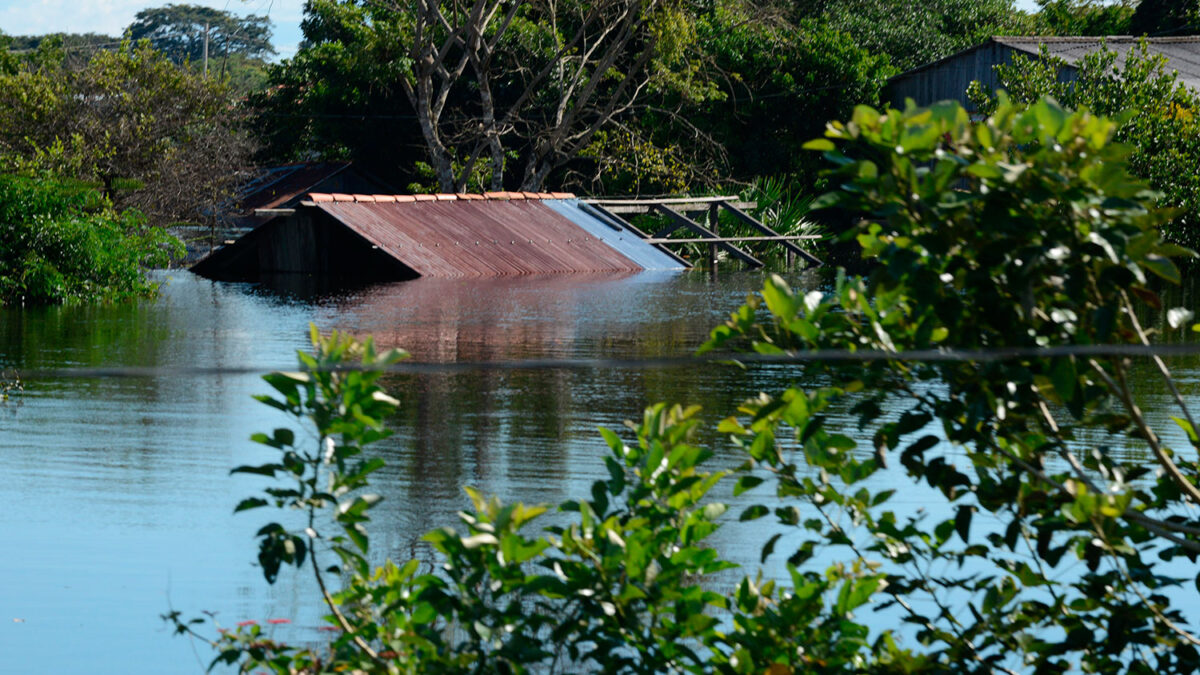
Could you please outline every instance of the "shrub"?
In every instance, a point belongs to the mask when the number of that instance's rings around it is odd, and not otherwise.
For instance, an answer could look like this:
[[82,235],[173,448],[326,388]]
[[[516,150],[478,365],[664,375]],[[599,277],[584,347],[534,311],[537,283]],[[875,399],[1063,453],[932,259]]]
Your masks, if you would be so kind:
[[[1076,63],[1077,78],[1070,82],[1060,80],[1058,73],[1066,63],[1044,51],[1036,60],[1018,55],[1011,64],[996,66],[999,85],[1016,102],[1031,103],[1043,97],[1052,97],[1068,108],[1085,108],[1121,121],[1113,135],[1115,141],[1128,144],[1133,151],[1126,157],[1131,173],[1146,181],[1158,194],[1158,205],[1177,210],[1161,227],[1169,240],[1190,247],[1200,246],[1200,176],[1195,169],[1200,162],[1200,130],[1195,119],[1200,112],[1200,96],[1182,83],[1175,72],[1167,69],[1166,56],[1151,53],[1145,42],[1130,48],[1124,62],[1118,65],[1116,51],[1104,49],[1085,55]],[[968,96],[983,110],[992,110],[997,103],[994,96],[973,82]]]
[[0,304],[9,305],[75,303],[99,300],[110,301],[152,294],[157,287],[144,277],[143,267],[166,265],[172,252],[179,253],[183,245],[158,229],[147,226],[139,214],[129,211],[118,213],[93,189],[52,180],[0,175],[0,222],[5,230],[0,245]]

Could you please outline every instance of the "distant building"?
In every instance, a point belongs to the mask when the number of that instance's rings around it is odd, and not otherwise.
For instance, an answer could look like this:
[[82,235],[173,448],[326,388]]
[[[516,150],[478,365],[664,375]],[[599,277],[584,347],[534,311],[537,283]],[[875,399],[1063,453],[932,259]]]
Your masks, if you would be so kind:
[[358,169],[351,162],[303,162],[260,169],[254,180],[240,186],[236,211],[230,220],[235,229],[251,229],[269,220],[272,216],[255,213],[261,209],[285,209],[295,207],[309,192],[328,193],[364,193],[369,194],[395,191],[392,187]]
[[[1059,77],[1068,82],[1077,76],[1076,64],[1087,54],[1100,51],[1103,45],[1117,53],[1117,66],[1122,65],[1130,49],[1136,47],[1140,39],[1129,36],[1081,37],[996,36],[985,42],[934,62],[920,66],[890,79],[883,98],[897,108],[904,108],[905,100],[911,98],[919,105],[927,105],[940,100],[957,100],[971,111],[972,107],[966,96],[968,85],[978,79],[988,91],[998,88],[994,65],[1011,63],[1016,55],[1037,57],[1042,44],[1050,54],[1063,60],[1066,64]],[[1150,53],[1165,55],[1168,59],[1167,68],[1177,72],[1179,80],[1188,87],[1200,91],[1200,36],[1146,38]]]

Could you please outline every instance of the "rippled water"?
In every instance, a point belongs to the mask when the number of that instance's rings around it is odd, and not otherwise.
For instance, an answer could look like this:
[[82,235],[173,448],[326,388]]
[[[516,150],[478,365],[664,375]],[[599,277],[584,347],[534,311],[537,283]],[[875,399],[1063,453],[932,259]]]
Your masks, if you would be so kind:
[[[737,273],[712,279],[701,273],[456,282],[425,280],[369,287],[332,295],[285,279],[271,290],[257,285],[212,283],[183,272],[165,273],[161,298],[131,306],[0,311],[0,370],[29,372],[51,368],[129,366],[160,369],[151,376],[35,379],[0,406],[0,452],[7,470],[0,484],[0,672],[201,673],[213,655],[207,646],[171,636],[158,616],[172,607],[192,616],[210,610],[224,623],[286,617],[294,622],[278,629],[289,639],[314,640],[321,613],[308,578],[285,573],[272,588],[254,566],[253,534],[269,513],[231,514],[234,503],[263,485],[257,478],[229,476],[229,468],[269,457],[246,440],[252,432],[272,429],[286,420],[249,397],[268,390],[257,374],[181,375],[179,367],[249,368],[257,373],[294,365],[294,351],[307,346],[308,324],[374,335],[381,345],[407,348],[419,362],[480,362],[516,359],[679,356],[689,354],[763,279],[759,273]],[[487,370],[388,377],[387,386],[404,404],[392,425],[398,433],[378,448],[389,463],[374,485],[387,499],[374,511],[373,544],[378,552],[404,559],[418,553],[422,533],[449,523],[466,502],[460,486],[471,485],[510,501],[553,502],[580,495],[604,473],[598,425],[617,428],[653,400],[699,403],[715,422],[749,395],[781,386],[786,369],[738,370],[712,367],[683,369]],[[754,565],[763,537],[721,530],[713,541],[727,556]],[[1195,359],[1180,359],[1183,387],[1194,394],[1200,380]],[[1165,393],[1147,387],[1150,412],[1166,416]],[[718,463],[735,464],[739,457],[713,434]],[[817,276],[792,276],[796,287],[819,287]],[[917,505],[922,496],[911,492],[896,501]]]

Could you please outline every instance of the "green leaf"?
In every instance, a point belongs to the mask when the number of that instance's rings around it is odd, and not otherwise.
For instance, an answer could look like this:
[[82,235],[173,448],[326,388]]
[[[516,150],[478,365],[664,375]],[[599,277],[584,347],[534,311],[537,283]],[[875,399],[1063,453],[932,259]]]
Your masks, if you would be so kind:
[[969,537],[972,518],[974,510],[974,506],[959,506],[955,519],[955,529],[959,536],[965,543],[969,543]]
[[234,510],[235,513],[268,505],[269,501],[259,498],[247,498],[240,501]]
[[762,505],[753,505],[746,508],[739,517],[739,521],[748,521],[758,519],[770,513],[767,507]]
[[1155,254],[1148,254],[1142,262],[1143,266],[1156,275],[1175,284],[1181,284],[1181,279],[1180,272],[1175,264],[1168,258]]
[[1054,359],[1050,374],[1051,383],[1055,391],[1063,401],[1070,401],[1074,397],[1078,378],[1074,360],[1071,356]]
[[739,478],[734,488],[733,493],[735,497],[761,484],[765,480],[759,477],[746,475]]
[[1190,422],[1183,418],[1172,416],[1171,418],[1187,435],[1189,439],[1193,444],[1200,443],[1200,437]]
[[882,576],[874,576],[860,579],[847,579],[839,591],[835,607],[837,614],[845,615],[867,602],[875,591],[880,588],[884,581]]
[[768,558],[773,554],[776,544],[781,537],[783,533],[777,533],[770,537],[762,549],[760,559],[760,564],[765,564]]
[[245,465],[236,467],[230,471],[231,474],[244,473],[274,477],[277,472],[285,471],[285,467],[280,464],[267,464],[256,466]]

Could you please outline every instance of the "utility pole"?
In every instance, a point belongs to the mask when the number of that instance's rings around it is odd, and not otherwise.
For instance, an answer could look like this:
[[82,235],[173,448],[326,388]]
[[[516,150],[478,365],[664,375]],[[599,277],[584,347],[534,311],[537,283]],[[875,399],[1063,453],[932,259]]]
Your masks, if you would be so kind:
[[204,30],[203,47],[203,70],[204,78],[207,79],[208,75],[209,45],[209,23],[206,21]]

